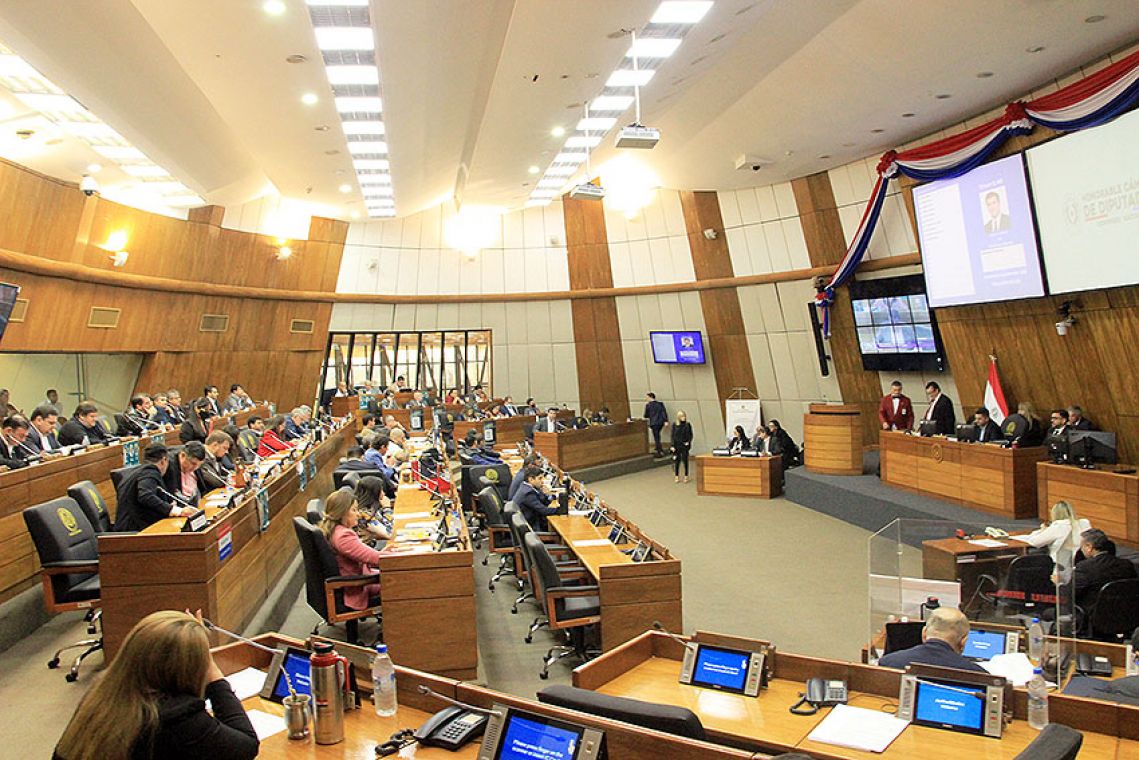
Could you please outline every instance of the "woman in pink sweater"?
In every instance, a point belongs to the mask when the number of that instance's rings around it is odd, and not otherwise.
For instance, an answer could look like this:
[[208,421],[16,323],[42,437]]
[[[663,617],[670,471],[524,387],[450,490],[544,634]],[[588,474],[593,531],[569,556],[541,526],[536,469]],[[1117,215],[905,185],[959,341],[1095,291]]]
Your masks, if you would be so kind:
[[[366,545],[356,533],[355,528],[361,518],[354,495],[350,489],[341,489],[329,496],[325,505],[325,514],[320,527],[336,555],[340,575],[378,574],[377,564],[382,553]],[[344,603],[349,607],[356,610],[368,608],[370,599],[380,595],[380,582],[361,587],[344,590]]]

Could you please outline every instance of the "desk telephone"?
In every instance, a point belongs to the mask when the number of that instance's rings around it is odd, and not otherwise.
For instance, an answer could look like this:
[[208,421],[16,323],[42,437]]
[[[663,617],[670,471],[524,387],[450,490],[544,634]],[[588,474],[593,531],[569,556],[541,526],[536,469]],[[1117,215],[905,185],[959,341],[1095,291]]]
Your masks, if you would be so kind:
[[[846,682],[838,679],[811,678],[806,683],[806,690],[800,694],[801,700],[790,708],[790,712],[799,715],[814,715],[820,707],[829,707],[841,704],[846,704],[848,700],[848,690]],[[809,705],[808,709],[801,707],[805,704]]]
[[452,751],[456,751],[472,740],[482,736],[489,720],[488,716],[476,713],[460,707],[451,706],[437,712],[414,732],[414,737],[421,745],[439,747]]

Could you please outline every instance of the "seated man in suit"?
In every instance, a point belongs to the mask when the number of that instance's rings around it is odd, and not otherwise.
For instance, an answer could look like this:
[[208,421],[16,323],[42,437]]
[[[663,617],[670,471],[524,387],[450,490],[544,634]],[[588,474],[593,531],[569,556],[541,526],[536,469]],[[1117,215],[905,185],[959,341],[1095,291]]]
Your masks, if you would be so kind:
[[158,423],[150,421],[154,407],[151,398],[143,393],[131,398],[129,405],[122,415],[122,421],[115,433],[120,436],[137,436],[142,435],[157,427]]
[[197,472],[207,457],[207,453],[203,443],[196,441],[190,441],[184,445],[175,457],[170,457],[168,466],[163,476],[165,488],[179,498],[183,504],[197,504],[198,500],[202,493],[199,487]]
[[389,435],[380,435],[375,438],[370,449],[364,454],[364,461],[370,464],[372,468],[381,472],[388,480],[395,480],[395,470],[387,463],[387,453],[390,440]]
[[168,451],[163,444],[156,443],[148,446],[143,453],[141,465],[129,471],[116,492],[117,504],[114,531],[139,531],[164,518],[180,516],[191,509],[173,504],[171,499],[161,492],[165,489],[164,477],[169,465]]
[[976,426],[978,442],[998,442],[1004,440],[1004,436],[999,426],[992,420],[988,409],[984,407],[980,407],[976,409],[974,416],[974,425]]
[[231,387],[231,391],[226,400],[225,407],[225,412],[230,413],[237,413],[254,408],[255,404],[244,389],[242,385],[234,383]]
[[176,389],[171,389],[166,392],[167,400],[167,406],[165,410],[174,425],[179,425],[187,419],[188,413],[188,409],[183,406],[180,392]]
[[306,434],[305,425],[305,415],[304,411],[300,406],[291,411],[285,423],[285,441],[291,441],[303,438]]
[[557,419],[558,408],[554,407],[550,407],[547,411],[546,415],[538,418],[534,428],[534,432],[559,432],[566,429],[564,424]]
[[224,413],[220,399],[220,390],[215,386],[209,385],[204,388],[203,395],[207,405],[214,416],[220,416]]
[[1116,557],[1116,545],[1102,530],[1090,529],[1081,534],[1081,549],[1085,559],[1075,564],[1073,575],[1074,597],[1075,604],[1085,613],[1085,619],[1090,616],[1099,593],[1103,586],[1112,581],[1136,578],[1136,567],[1130,561]]
[[1047,432],[1046,437],[1065,435],[1068,430],[1069,414],[1066,409],[1056,409],[1051,412],[1050,419],[1051,426]]
[[417,390],[413,394],[412,398],[406,403],[405,408],[411,409],[418,408],[423,408],[427,406],[424,400],[424,396],[423,392]]
[[503,402],[500,407],[502,416],[510,417],[519,415],[520,413],[518,408],[514,403],[511,396],[507,395],[503,400]]
[[543,482],[544,475],[540,467],[532,466],[525,469],[524,481],[520,486],[512,499],[529,524],[534,530],[539,532],[548,531],[548,523],[546,517],[556,513],[557,507],[551,494],[547,491]]
[[1069,419],[1068,424],[1071,429],[1078,431],[1088,431],[1096,429],[1093,423],[1082,415],[1082,410],[1079,406],[1073,405],[1067,408]]
[[612,424],[611,414],[609,408],[606,406],[601,406],[590,419],[590,422],[594,424],[608,425]]
[[508,500],[513,500],[519,488],[524,482],[527,470],[536,465],[539,460],[539,454],[532,452],[524,456],[521,468],[515,473],[509,486],[507,496]]
[[882,430],[909,431],[913,429],[914,416],[911,399],[902,393],[902,382],[895,379],[891,384],[890,393],[883,397],[880,402],[878,414]]
[[934,434],[941,435],[951,435],[955,432],[956,422],[955,413],[951,399],[942,393],[938,383],[931,381],[926,384],[925,389],[929,404],[924,420],[931,420],[935,422],[936,429]]
[[882,657],[877,664],[883,667],[904,669],[912,663],[917,663],[978,672],[987,672],[976,663],[963,657],[961,653],[966,642],[970,628],[968,619],[957,608],[941,607],[931,612],[922,632],[923,643],[911,648],[892,652]]
[[73,418],[67,421],[62,427],[59,434],[59,441],[63,446],[96,444],[109,442],[110,436],[98,422],[99,411],[95,404],[85,401],[77,405]]
[[335,470],[348,471],[371,471],[376,469],[372,464],[364,460],[365,449],[358,446],[354,446],[347,449],[345,460],[339,463]]
[[207,438],[204,445],[205,451],[205,458],[197,471],[198,486],[201,493],[205,493],[220,488],[225,488],[228,482],[229,473],[221,462],[228,454],[233,442],[231,436],[225,432],[218,430],[211,433]]
[[5,417],[0,425],[0,465],[13,469],[25,467],[29,464],[29,458],[38,457],[38,453],[25,443],[30,431],[30,424],[26,418],[18,414]]
[[56,431],[58,416],[53,406],[43,405],[33,409],[29,420],[32,428],[25,442],[30,447],[41,453],[50,454],[54,452],[58,452],[61,447]]

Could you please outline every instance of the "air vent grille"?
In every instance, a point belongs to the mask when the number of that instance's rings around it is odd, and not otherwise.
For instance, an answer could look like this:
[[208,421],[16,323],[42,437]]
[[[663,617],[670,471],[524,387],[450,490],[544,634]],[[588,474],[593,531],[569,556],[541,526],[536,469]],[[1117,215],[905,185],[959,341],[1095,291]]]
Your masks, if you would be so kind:
[[220,333],[228,330],[229,316],[224,314],[201,314],[199,332],[213,332]]
[[314,331],[314,320],[296,319],[292,319],[289,332],[297,334],[312,334]]
[[23,299],[17,298],[9,317],[9,323],[20,323],[25,322],[29,303],[28,299]]
[[117,308],[93,306],[90,311],[87,326],[91,328],[108,329],[114,329],[118,327],[119,321],[121,314],[121,309]]

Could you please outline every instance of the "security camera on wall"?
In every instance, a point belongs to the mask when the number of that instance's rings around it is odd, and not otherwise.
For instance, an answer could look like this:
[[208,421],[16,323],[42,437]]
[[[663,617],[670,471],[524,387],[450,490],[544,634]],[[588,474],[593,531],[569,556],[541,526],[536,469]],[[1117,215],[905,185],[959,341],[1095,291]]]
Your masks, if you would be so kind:
[[99,186],[96,180],[92,177],[84,174],[79,184],[79,188],[87,197],[91,197],[99,192]]

